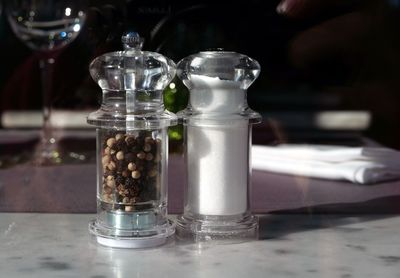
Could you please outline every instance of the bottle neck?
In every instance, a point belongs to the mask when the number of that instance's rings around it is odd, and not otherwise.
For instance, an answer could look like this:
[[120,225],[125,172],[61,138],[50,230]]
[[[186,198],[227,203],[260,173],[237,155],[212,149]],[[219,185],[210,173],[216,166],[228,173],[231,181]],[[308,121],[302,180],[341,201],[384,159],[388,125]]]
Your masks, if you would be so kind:
[[163,90],[151,91],[126,90],[122,91],[108,90],[103,90],[103,101],[100,109],[94,112],[90,113],[87,120],[89,124],[102,128],[117,128],[133,130],[154,129],[152,130],[165,128],[172,125],[176,125],[177,121],[177,116],[164,109],[163,98]]
[[108,111],[115,113],[122,114],[136,114],[161,113],[164,111],[163,96],[163,91],[147,91],[131,90],[121,91],[103,90],[103,100],[101,108]]
[[193,111],[201,113],[229,114],[233,114],[241,112],[248,107],[246,96],[247,95],[246,90],[235,88],[219,88],[209,89],[203,88],[199,89],[193,88],[190,92],[190,105]]
[[190,89],[190,106],[191,110],[197,113],[228,114],[233,114],[240,113],[248,107],[247,100],[247,94],[246,89],[241,86],[241,82],[229,80],[221,79],[217,77],[212,77],[201,75],[192,74],[188,79],[183,81],[186,86]]

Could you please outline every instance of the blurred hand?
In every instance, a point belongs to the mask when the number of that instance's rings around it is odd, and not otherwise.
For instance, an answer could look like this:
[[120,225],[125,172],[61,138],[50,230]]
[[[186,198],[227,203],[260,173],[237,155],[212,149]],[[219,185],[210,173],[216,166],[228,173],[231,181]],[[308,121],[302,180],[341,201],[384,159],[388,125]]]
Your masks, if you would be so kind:
[[284,0],[277,6],[277,12],[291,19],[295,22],[316,22],[294,37],[289,46],[289,59],[294,66],[302,70],[312,78],[318,79],[322,76],[326,78],[330,76],[342,76],[342,84],[332,84],[324,89],[342,95],[345,100],[345,105],[354,109],[370,109],[373,114],[373,124],[370,135],[379,141],[390,146],[400,148],[400,126],[397,121],[400,117],[400,78],[398,78],[400,61],[400,34],[398,26],[399,11],[389,6],[389,1],[379,0]]

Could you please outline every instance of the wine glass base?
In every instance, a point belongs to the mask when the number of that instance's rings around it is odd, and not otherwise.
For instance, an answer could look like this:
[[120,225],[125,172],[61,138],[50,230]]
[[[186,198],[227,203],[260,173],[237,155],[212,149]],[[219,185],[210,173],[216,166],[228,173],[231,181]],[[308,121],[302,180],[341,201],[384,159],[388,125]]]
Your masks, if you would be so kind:
[[36,166],[47,166],[58,165],[62,163],[62,156],[60,151],[56,150],[52,150],[46,149],[46,146],[40,145],[39,144],[36,149],[32,158],[32,164]]
[[95,163],[95,152],[92,150],[84,150],[81,148],[75,148],[64,146],[60,147],[58,146],[53,149],[49,149],[46,144],[43,145],[39,144],[35,149],[34,153],[31,155],[29,160],[31,165],[38,166],[50,166],[64,164],[74,164]]

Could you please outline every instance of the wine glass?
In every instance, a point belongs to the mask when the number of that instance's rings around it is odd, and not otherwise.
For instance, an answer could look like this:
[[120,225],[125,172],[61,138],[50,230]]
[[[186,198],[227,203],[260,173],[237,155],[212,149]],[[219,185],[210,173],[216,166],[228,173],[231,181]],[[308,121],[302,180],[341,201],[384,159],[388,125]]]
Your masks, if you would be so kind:
[[27,45],[38,57],[40,62],[43,109],[43,125],[40,140],[35,149],[33,160],[33,164],[42,166],[49,165],[53,165],[62,162],[61,152],[60,152],[54,130],[52,130],[50,119],[51,113],[51,99],[53,87],[53,71],[56,57],[61,50],[78,36],[86,17],[85,11],[87,6],[86,1],[82,0],[8,0],[6,8],[7,18],[15,35]]

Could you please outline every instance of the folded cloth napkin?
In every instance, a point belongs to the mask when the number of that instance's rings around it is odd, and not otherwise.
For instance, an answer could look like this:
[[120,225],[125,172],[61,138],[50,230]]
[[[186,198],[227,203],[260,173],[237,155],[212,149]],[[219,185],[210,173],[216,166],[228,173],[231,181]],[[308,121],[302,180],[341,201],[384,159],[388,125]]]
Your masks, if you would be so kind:
[[288,174],[326,179],[345,180],[361,184],[369,184],[398,179],[400,178],[400,152],[387,148],[365,147],[348,147],[340,146],[283,144],[274,147],[255,145],[252,148],[252,163],[253,169]]

